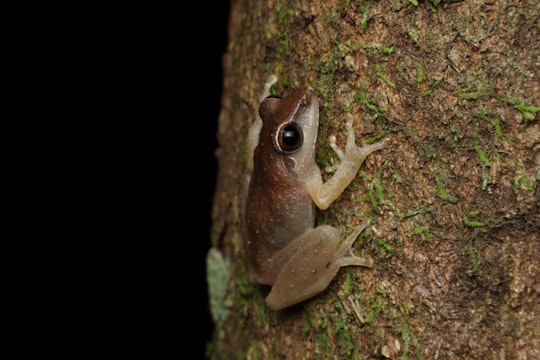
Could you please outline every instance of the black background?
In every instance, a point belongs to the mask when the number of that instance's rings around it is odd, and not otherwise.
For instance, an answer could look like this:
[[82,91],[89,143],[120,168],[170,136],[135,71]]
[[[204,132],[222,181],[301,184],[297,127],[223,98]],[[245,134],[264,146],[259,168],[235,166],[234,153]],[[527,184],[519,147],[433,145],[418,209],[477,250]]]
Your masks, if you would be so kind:
[[[213,325],[209,311],[206,277],[206,255],[210,247],[211,209],[215,187],[217,165],[215,155],[217,144],[216,134],[217,130],[217,121],[220,111],[223,74],[222,59],[227,47],[227,30],[230,6],[228,1],[220,0],[214,3],[200,2],[200,13],[206,12],[198,34],[196,47],[200,51],[191,53],[195,55],[192,59],[194,73],[201,74],[194,89],[196,93],[191,93],[195,104],[202,102],[195,120],[201,125],[196,126],[196,136],[193,140],[200,143],[197,148],[203,149],[203,163],[207,169],[207,173],[198,185],[203,187],[205,204],[202,216],[205,221],[205,225],[200,232],[200,239],[208,239],[198,244],[197,255],[197,285],[192,314],[189,308],[185,317],[188,322],[194,321],[202,326],[186,326],[187,331],[200,331],[200,333],[190,334],[189,338],[194,335],[194,344],[189,344],[195,347],[197,358],[204,358],[207,343],[211,340]],[[204,318],[199,318],[196,314],[200,314]],[[193,320],[188,320],[193,316]]]
[[[48,216],[67,224],[67,232],[76,228],[90,233],[92,241],[80,240],[73,234],[77,248],[62,246],[61,260],[68,254],[78,261],[72,265],[76,271],[62,263],[62,282],[54,283],[62,294],[40,292],[38,301],[47,300],[47,308],[38,308],[39,316],[47,316],[65,331],[51,335],[69,345],[64,351],[116,354],[167,358],[206,359],[205,351],[213,332],[206,281],[206,255],[210,247],[211,212],[216,180],[217,121],[220,112],[223,77],[222,60],[228,44],[227,32],[230,4],[228,0],[212,2],[197,1],[169,6],[159,3],[156,7],[146,4],[107,6],[60,14],[55,34],[39,23],[33,36],[44,39],[39,47],[28,45],[36,62],[46,60],[49,65],[33,70],[35,74],[47,73],[50,83],[39,78],[30,87],[33,91],[42,85],[45,101],[31,103],[32,107],[63,122],[44,121],[42,127],[56,137],[43,137],[47,142],[39,152],[45,166],[53,166],[51,171],[35,176],[51,182],[58,182],[58,187],[38,188],[54,198],[54,205],[65,210],[61,213],[50,210]],[[43,287],[57,280],[48,274]]]
[[166,121],[172,124],[170,129],[163,129],[163,142],[171,138],[172,150],[169,154],[164,154],[168,162],[164,167],[171,168],[172,190],[177,196],[174,201],[165,196],[173,208],[171,214],[176,217],[171,220],[174,237],[171,242],[175,248],[170,251],[163,249],[163,259],[170,257],[174,267],[166,286],[171,289],[172,312],[176,315],[172,324],[170,318],[165,318],[174,327],[170,335],[175,337],[170,346],[179,345],[172,351],[188,359],[206,359],[205,352],[213,334],[213,322],[210,315],[206,273],[206,256],[211,246],[211,214],[217,174],[217,163],[215,153],[217,146],[217,127],[221,104],[223,77],[223,59],[228,43],[227,33],[230,8],[230,1],[221,0],[214,2],[193,2],[181,6],[181,12],[171,9],[163,9],[159,15],[166,30],[153,35],[159,42],[159,47],[167,54],[159,58],[171,66],[161,71],[165,76],[166,87],[165,96],[171,97],[172,116],[166,116]]

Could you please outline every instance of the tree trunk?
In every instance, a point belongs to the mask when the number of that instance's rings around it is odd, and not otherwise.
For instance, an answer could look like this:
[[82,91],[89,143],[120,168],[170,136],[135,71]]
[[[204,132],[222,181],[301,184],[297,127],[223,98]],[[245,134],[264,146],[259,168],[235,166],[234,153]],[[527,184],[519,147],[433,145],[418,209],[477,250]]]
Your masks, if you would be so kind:
[[[208,256],[208,278],[211,310],[216,324],[213,341],[207,345],[210,359],[410,359],[540,359],[540,221],[539,204],[540,154],[539,4],[537,0],[509,1],[382,0],[378,1],[263,1],[232,0],[229,27],[229,47],[224,59],[224,89],[218,132],[218,176],[213,208],[212,249]],[[358,144],[379,137],[393,140],[390,148],[369,155],[352,185],[327,210],[318,212],[317,224],[324,222],[343,230],[367,217],[371,223],[354,245],[353,253],[372,256],[373,268],[343,267],[323,293],[285,310],[272,311],[264,303],[267,287],[248,284],[240,219],[242,184],[246,170],[246,138],[249,126],[253,123],[265,81],[270,74],[277,74],[276,94],[285,95],[298,86],[312,85],[320,101],[320,123],[316,157],[324,179],[331,177],[323,168],[339,160],[329,146],[329,136],[336,134],[338,145],[344,145],[343,115],[349,111],[356,120],[354,124]]]

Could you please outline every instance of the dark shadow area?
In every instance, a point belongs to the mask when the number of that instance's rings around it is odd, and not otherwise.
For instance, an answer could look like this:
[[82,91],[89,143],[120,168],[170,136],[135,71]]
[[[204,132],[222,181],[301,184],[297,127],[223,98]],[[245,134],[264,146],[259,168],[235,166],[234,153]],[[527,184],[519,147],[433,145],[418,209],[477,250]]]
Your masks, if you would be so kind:
[[[196,133],[188,134],[196,145],[196,152],[201,152],[201,159],[196,161],[202,166],[197,172],[200,182],[197,186],[203,186],[201,198],[204,222],[196,239],[192,239],[196,244],[197,277],[196,283],[197,287],[194,295],[192,308],[186,308],[186,320],[200,322],[200,324],[191,324],[187,328],[187,332],[196,331],[196,334],[190,334],[187,338],[194,339],[193,348],[197,350],[194,358],[204,358],[206,346],[211,339],[213,332],[213,322],[210,315],[206,277],[206,255],[210,247],[211,212],[217,172],[217,165],[215,154],[217,143],[216,134],[221,102],[223,72],[222,63],[222,58],[226,50],[227,42],[227,26],[229,14],[229,1],[219,1],[210,5],[202,2],[200,14],[206,14],[199,28],[201,33],[197,36],[199,40],[197,47],[201,51],[193,53],[197,58],[192,59],[195,69],[187,69],[187,76],[193,70],[198,75],[197,84],[192,84],[192,97],[199,99],[192,106],[196,107],[195,117],[188,120],[196,123]],[[185,260],[191,262],[191,258]]]

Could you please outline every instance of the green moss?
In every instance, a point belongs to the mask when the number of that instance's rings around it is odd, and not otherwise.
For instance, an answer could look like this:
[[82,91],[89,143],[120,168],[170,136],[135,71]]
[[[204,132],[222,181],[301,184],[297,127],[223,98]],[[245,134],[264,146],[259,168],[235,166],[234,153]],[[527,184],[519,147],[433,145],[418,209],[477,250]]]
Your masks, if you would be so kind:
[[388,77],[384,72],[378,63],[377,65],[376,63],[375,68],[376,73],[389,87],[394,88],[395,88],[395,85]]
[[459,141],[464,136],[460,133],[459,133],[455,127],[451,125],[450,127],[450,131],[453,137],[454,142],[455,141]]
[[365,6],[362,12],[361,27],[362,30],[365,30],[367,27],[367,25],[369,17],[368,15],[369,13],[367,6],[366,8]]
[[330,14],[328,16],[326,20],[326,25],[330,26],[331,25],[332,25],[334,18],[336,14],[335,15],[335,10],[332,10]]
[[485,167],[491,167],[491,162],[490,160],[482,148],[477,144],[475,144],[474,147],[481,164],[483,165],[481,174],[482,178],[481,188],[482,190],[486,190],[489,182],[489,174]]
[[485,166],[490,166],[491,162],[490,161],[485,154],[485,153],[482,148],[478,145],[474,145],[474,148],[478,156],[481,163]]
[[425,142],[423,146],[424,155],[428,158],[435,158],[436,154],[435,149],[433,143],[429,142]]
[[533,182],[527,175],[523,175],[515,178],[513,184],[514,189],[518,190],[516,189],[524,188],[525,190],[532,191],[534,190]]
[[484,227],[486,225],[484,222],[473,220],[469,220],[468,217],[465,217],[464,220],[465,225],[472,228]]
[[392,174],[392,178],[399,184],[401,184],[403,181],[402,177],[400,173],[396,171],[395,170]]
[[[491,89],[488,81],[482,80],[477,76],[476,78],[477,82],[471,84],[464,88],[458,89],[458,97],[462,99],[471,100],[477,100],[486,97],[491,97],[511,105],[522,114],[523,118],[528,121],[531,121],[535,119],[535,114],[540,111],[540,107],[532,105],[523,104],[522,101],[514,97],[498,93]],[[474,91],[479,87],[482,88]]]
[[473,90],[475,86],[473,83],[472,83],[465,87],[459,88],[458,89],[458,93],[467,93]]
[[256,360],[260,359],[259,350],[258,344],[254,343],[249,348],[253,350],[250,353],[250,358],[252,358],[255,360]]
[[378,251],[378,255],[383,258],[387,259],[392,257],[393,256],[395,251],[393,247],[385,241],[382,239],[377,239],[376,241],[375,239],[375,244],[379,247]]
[[500,126],[500,122],[498,118],[492,121],[491,120],[491,125],[494,127],[495,131],[496,134],[499,140],[504,140],[505,138],[503,134],[502,130]]
[[[403,342],[403,347],[400,359],[407,359],[411,358],[422,359],[422,352],[419,340],[410,327],[406,319],[402,319],[399,328]],[[415,351],[415,354],[410,354],[412,347]]]
[[480,246],[480,242],[479,238],[475,238],[472,250],[473,261],[471,263],[466,273],[470,276],[471,275],[475,274],[479,269],[481,263]]
[[295,47],[290,41],[290,27],[295,14],[294,10],[284,7],[281,3],[276,3],[274,7],[275,15],[273,21],[277,23],[276,30],[268,31],[265,33],[264,44],[272,44],[275,48],[277,57],[288,59]]
[[476,109],[473,113],[475,116],[482,117],[488,117],[493,115],[493,112],[489,109],[485,108],[484,105],[482,105]]
[[312,330],[312,313],[309,311],[307,311],[306,318],[306,320],[302,329],[303,338],[306,339]]
[[[370,43],[366,43],[368,44],[361,44],[360,47],[362,50],[371,49],[375,50],[372,52],[379,52],[385,55],[389,55],[393,53],[393,47],[389,47],[381,44]],[[361,39],[358,40],[361,42]]]
[[417,66],[417,79],[416,84],[417,82],[417,88],[420,88],[421,85],[424,80],[423,61],[423,59],[420,59]]
[[431,241],[431,236],[429,232],[429,228],[425,226],[419,226],[415,228],[414,229],[406,235],[409,237],[411,237],[420,234],[424,234],[426,240]]
[[412,39],[414,43],[417,43],[418,41],[418,30],[416,29],[412,29],[408,31],[408,33],[411,39]]
[[346,272],[344,282],[343,280],[342,290],[344,293],[348,293],[350,292],[351,282],[351,275],[350,268],[352,267],[347,267],[348,272],[347,270]]
[[378,115],[383,115],[386,113],[387,109],[383,107],[378,107],[377,105],[370,103],[364,93],[360,92],[359,94],[355,96],[355,100],[360,102],[362,104],[369,110],[374,112]]
[[441,2],[443,0],[433,0],[430,2],[428,2],[428,4],[430,8],[433,11],[431,12],[436,12],[437,8],[437,7]]
[[382,186],[382,181],[381,179],[383,167],[381,167],[377,172],[373,180],[373,185],[377,199],[378,204],[385,204],[386,202],[383,189]]
[[524,119],[530,121],[535,120],[535,114],[540,111],[540,107],[536,106],[532,106],[523,104],[519,99],[504,95],[501,95],[494,93],[492,95],[514,106],[517,110],[521,112]]
[[412,210],[407,210],[407,212],[405,213],[400,213],[396,214],[397,217],[401,219],[402,219],[415,216],[420,214],[429,213],[434,213],[435,211],[435,209],[431,208],[420,208],[422,209]]
[[316,340],[315,346],[318,351],[317,352],[320,356],[325,355],[321,358],[331,358],[332,347],[329,338],[327,331],[328,327],[328,323],[329,323],[327,314],[321,313],[320,316],[320,320],[317,325],[317,329]]
[[352,359],[355,360],[367,360],[369,357],[366,355],[361,355],[356,348],[355,348],[352,355]]
[[437,196],[443,200],[445,200],[453,203],[457,201],[458,200],[448,195],[445,189],[445,182],[443,177],[443,173],[440,167],[438,162],[436,162],[435,165],[435,173],[434,173],[437,184]]
[[387,135],[384,133],[382,133],[365,139],[365,143],[369,145],[379,141]]
[[276,3],[274,8],[276,13],[278,22],[279,24],[287,27],[287,29],[290,27],[291,21],[295,14],[295,12],[291,9],[282,8],[282,6],[279,2],[277,3]]
[[[385,167],[383,165],[377,172],[373,178],[370,178],[365,172],[361,171],[359,172],[359,176],[365,179],[369,182],[367,190],[369,201],[374,212],[379,212],[379,206],[386,203],[385,195],[385,191],[383,188],[383,180],[381,179],[382,173]],[[363,201],[363,199],[359,199],[359,201]]]
[[347,315],[340,300],[336,299],[334,302],[334,305],[337,312],[336,316],[333,317],[334,323],[332,329],[333,336],[336,341],[336,345],[341,349],[340,353],[344,353],[350,357],[354,349],[356,344],[352,339],[351,329],[349,323]]
[[373,322],[377,317],[385,312],[386,306],[382,298],[381,298],[377,296],[367,299],[366,300],[366,307],[367,313],[365,317],[365,323],[369,324]]

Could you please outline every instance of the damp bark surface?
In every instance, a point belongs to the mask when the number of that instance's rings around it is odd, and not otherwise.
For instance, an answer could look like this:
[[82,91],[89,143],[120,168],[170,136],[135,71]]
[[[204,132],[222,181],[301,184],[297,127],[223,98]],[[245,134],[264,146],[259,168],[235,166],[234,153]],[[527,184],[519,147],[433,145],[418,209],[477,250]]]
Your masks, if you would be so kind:
[[[224,70],[222,106],[218,126],[218,177],[213,201],[212,248],[208,257],[209,302],[216,326],[206,354],[212,359],[540,359],[540,121],[540,6],[538,1],[279,1],[232,0],[229,24],[229,47],[223,59]],[[332,134],[343,148],[345,113],[353,114],[357,141],[367,143],[383,138],[393,140],[390,148],[371,154],[361,168],[355,181],[328,210],[318,212],[317,224],[327,223],[344,230],[368,217],[371,223],[354,245],[354,252],[372,257],[375,265],[370,269],[355,267],[342,268],[325,292],[291,308],[277,312],[269,310],[263,300],[269,289],[248,283],[240,217],[247,156],[245,144],[248,129],[255,119],[265,80],[272,74],[279,76],[274,91],[281,96],[302,85],[313,86],[321,103],[317,158],[324,179],[332,176],[323,169],[339,160],[328,144]]]

